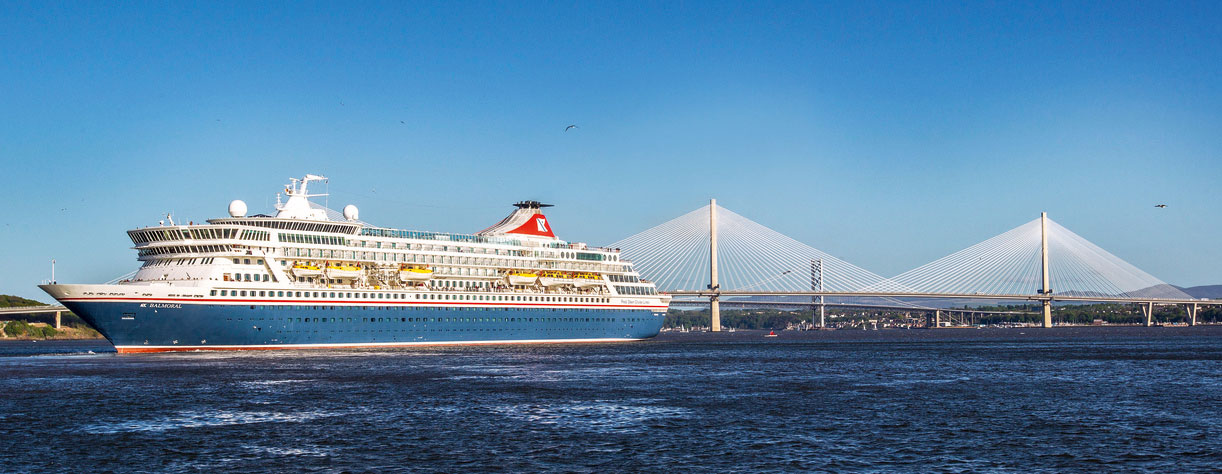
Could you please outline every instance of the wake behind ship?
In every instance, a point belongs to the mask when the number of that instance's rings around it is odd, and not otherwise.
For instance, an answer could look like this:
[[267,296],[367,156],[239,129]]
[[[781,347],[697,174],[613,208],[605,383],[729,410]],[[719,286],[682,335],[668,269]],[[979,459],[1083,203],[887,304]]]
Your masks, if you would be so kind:
[[114,284],[47,284],[40,287],[103,334],[120,353],[207,350],[364,347],[449,344],[576,342],[640,340],[658,335],[670,298],[638,275],[616,249],[597,248],[556,238],[539,202],[523,200],[507,218],[477,234],[453,234],[380,228],[359,221],[356,207],[346,206],[342,215],[310,202],[307,185],[326,178],[310,175],[285,187],[286,202],[277,197],[276,216],[247,216],[244,202],[232,201],[228,218],[212,219],[203,224],[166,224],[127,231],[143,264],[130,279]]

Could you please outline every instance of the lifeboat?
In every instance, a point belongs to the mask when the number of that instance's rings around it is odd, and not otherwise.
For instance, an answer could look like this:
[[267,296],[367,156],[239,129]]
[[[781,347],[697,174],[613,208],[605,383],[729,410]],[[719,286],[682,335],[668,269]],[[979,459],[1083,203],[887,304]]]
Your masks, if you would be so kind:
[[421,282],[430,280],[433,276],[433,272],[431,269],[408,266],[400,266],[399,273],[400,280],[407,282]]
[[337,279],[353,279],[358,278],[363,274],[363,270],[358,264],[357,266],[341,264],[329,264],[326,268],[326,274],[328,278]]
[[538,278],[541,285],[548,287],[570,286],[574,284],[574,279],[571,275],[561,272],[556,272],[550,271],[548,272],[542,272]]
[[297,277],[316,277],[322,275],[322,269],[318,266],[311,263],[295,262],[291,268],[293,275]]
[[533,285],[538,278],[538,275],[534,273],[522,271],[512,271],[507,273],[506,278],[509,284],[515,286],[520,286]]
[[585,288],[597,286],[600,286],[604,283],[599,275],[591,273],[577,273],[572,280],[574,285],[578,288]]

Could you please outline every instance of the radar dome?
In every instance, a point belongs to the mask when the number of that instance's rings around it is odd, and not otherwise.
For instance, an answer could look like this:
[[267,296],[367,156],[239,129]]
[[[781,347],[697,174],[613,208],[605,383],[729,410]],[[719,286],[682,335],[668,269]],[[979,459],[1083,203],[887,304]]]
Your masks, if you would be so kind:
[[358,208],[354,205],[350,204],[343,207],[343,214],[346,219],[351,221],[353,220],[357,220],[359,215],[358,212]]
[[247,205],[243,201],[239,200],[234,200],[229,204],[228,211],[231,216],[236,218],[240,217],[244,217],[247,211]]

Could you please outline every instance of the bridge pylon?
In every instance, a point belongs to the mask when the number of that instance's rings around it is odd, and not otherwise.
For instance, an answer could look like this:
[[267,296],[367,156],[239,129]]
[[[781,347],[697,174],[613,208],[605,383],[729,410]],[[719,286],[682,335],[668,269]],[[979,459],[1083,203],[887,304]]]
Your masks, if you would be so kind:
[[717,207],[715,199],[710,199],[709,213],[710,225],[710,282],[709,289],[714,293],[710,298],[711,332],[719,332],[721,329],[719,294],[717,251],[717,217],[716,213]]
[[1047,328],[1052,328],[1051,307],[1051,300],[1047,297],[1051,297],[1049,265],[1047,212],[1041,212],[1041,248],[1042,270],[1042,287],[1041,292],[1045,297],[1042,301],[1043,323],[1042,327]]
[[[822,259],[811,259],[811,292],[824,292],[823,282]],[[826,328],[824,296],[817,296],[812,299],[815,304],[818,314],[818,328]]]

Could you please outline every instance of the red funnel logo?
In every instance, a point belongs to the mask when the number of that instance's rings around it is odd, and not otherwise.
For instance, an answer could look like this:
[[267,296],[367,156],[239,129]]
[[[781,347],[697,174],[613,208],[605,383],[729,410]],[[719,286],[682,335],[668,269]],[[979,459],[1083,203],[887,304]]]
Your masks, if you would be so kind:
[[525,223],[517,228],[509,231],[508,233],[521,234],[540,236],[555,238],[553,233],[548,224],[546,217],[541,214],[537,214]]

